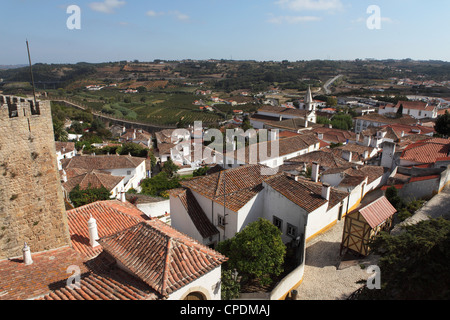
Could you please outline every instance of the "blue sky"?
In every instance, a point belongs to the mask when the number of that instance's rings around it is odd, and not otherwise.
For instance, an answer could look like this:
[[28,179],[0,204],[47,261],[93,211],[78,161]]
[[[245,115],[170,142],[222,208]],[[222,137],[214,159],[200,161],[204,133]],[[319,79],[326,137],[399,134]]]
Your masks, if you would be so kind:
[[[2,0],[0,7],[2,12],[0,23],[0,64],[20,64],[27,63],[25,39],[29,39],[33,62],[50,63],[102,62],[126,60],[152,61],[156,59],[217,59],[284,60],[341,59],[350,60],[358,58],[431,59],[450,61],[450,1],[440,0],[277,0],[153,0],[69,0],[65,1],[47,0]],[[81,10],[81,29],[69,30],[66,23],[71,14],[66,13],[69,5],[77,5]],[[376,5],[381,10],[381,29],[369,29],[366,22],[373,14],[366,11],[370,5]]]

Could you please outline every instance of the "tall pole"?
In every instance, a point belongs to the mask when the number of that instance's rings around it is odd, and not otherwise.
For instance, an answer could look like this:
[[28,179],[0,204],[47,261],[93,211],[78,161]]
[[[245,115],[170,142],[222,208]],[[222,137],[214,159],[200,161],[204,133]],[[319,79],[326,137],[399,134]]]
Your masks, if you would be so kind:
[[28,40],[26,40],[27,48],[29,63],[31,79],[32,83],[33,93],[34,101],[34,105],[37,106],[36,100],[36,96],[35,87],[34,78],[32,70],[32,66],[30,53]]

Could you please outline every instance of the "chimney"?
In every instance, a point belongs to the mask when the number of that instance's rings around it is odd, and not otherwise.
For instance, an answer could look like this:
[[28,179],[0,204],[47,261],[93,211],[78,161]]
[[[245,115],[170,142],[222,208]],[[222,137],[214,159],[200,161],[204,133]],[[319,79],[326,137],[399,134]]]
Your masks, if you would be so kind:
[[343,151],[342,157],[349,162],[352,162],[352,152],[350,151]]
[[126,201],[126,193],[124,189],[122,189],[122,191],[120,193],[120,198],[119,198],[121,202],[125,203]]
[[99,244],[97,241],[99,239],[98,234],[98,230],[96,220],[91,216],[88,222],[89,236],[90,241],[90,245],[94,248],[100,245]]
[[323,140],[323,133],[318,133],[318,138],[319,140]]
[[311,177],[314,182],[318,182],[319,180],[319,172],[320,168],[319,163],[315,162],[313,162],[312,166]]
[[324,183],[322,187],[322,198],[323,198],[328,201],[330,200],[330,198],[331,186],[329,184],[325,183]]
[[32,260],[30,247],[28,246],[26,242],[25,242],[23,250],[23,260],[25,264],[25,265],[29,265],[33,264],[33,260]]
[[363,154],[363,156],[364,160],[368,158],[369,156],[369,151],[365,150]]

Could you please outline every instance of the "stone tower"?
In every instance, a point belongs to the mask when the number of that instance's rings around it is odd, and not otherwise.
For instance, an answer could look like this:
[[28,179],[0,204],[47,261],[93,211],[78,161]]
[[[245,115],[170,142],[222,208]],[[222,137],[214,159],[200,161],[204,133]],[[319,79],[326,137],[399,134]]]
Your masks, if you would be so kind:
[[50,101],[39,101],[35,105],[34,101],[16,97],[0,95],[0,260],[21,256],[25,241],[34,253],[45,251],[71,245],[65,208],[57,165],[55,145],[51,114]]

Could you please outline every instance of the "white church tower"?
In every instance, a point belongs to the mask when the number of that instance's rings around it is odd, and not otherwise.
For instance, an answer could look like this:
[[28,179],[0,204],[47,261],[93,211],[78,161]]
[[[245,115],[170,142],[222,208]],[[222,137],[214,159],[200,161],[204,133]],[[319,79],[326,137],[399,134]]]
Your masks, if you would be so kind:
[[312,96],[311,88],[309,85],[308,88],[305,98],[304,103],[304,108],[309,111],[315,111],[315,105]]

